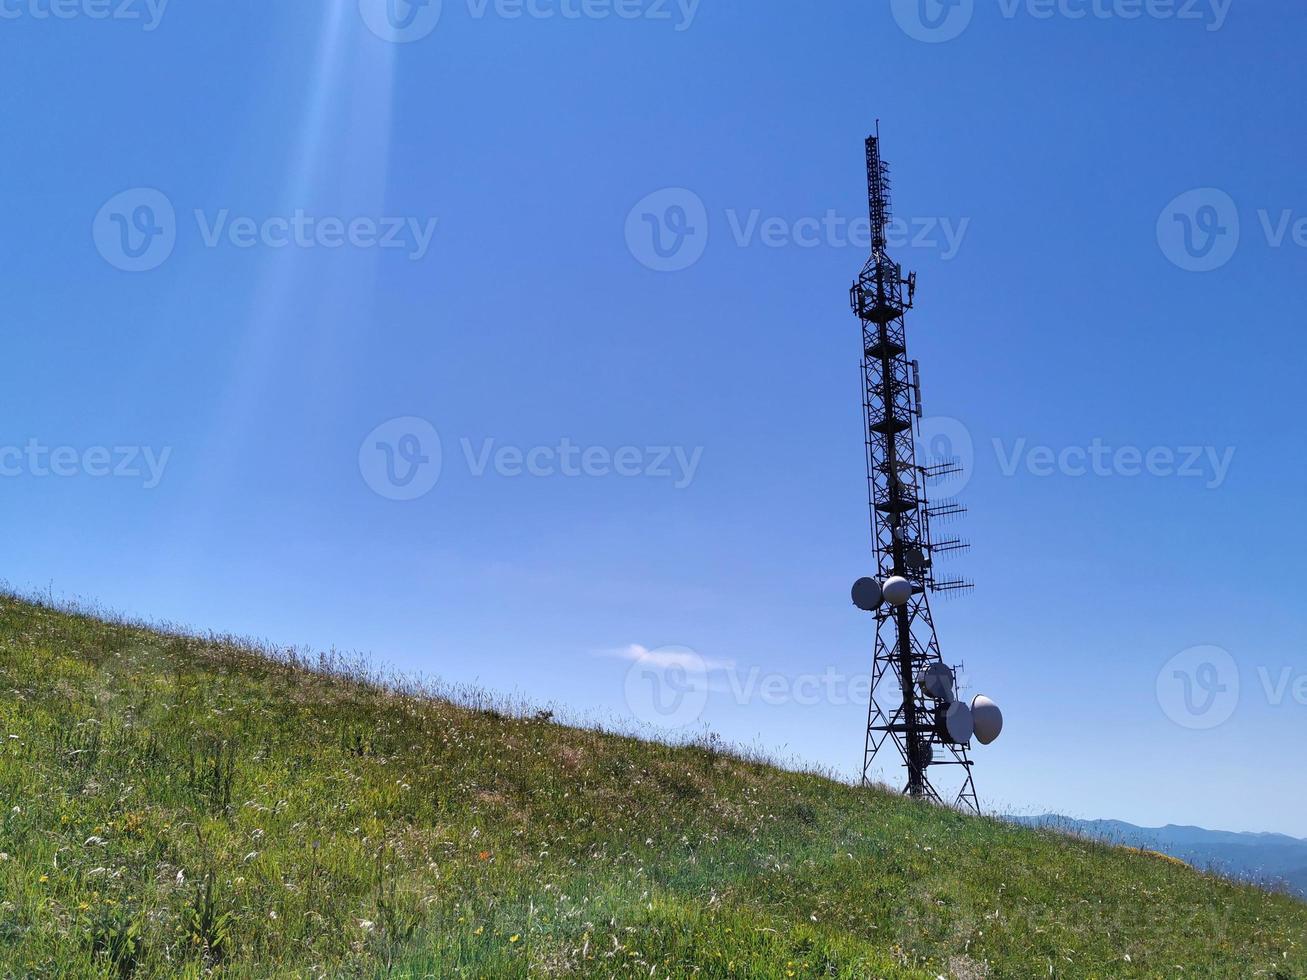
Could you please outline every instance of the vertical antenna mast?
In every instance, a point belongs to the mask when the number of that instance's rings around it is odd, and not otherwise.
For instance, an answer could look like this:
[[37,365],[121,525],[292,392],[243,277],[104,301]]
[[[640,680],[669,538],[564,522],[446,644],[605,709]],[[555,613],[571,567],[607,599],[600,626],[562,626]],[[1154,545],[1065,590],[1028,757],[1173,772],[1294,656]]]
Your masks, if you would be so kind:
[[920,381],[916,362],[908,360],[904,317],[915,299],[916,273],[907,274],[887,254],[886,227],[892,219],[890,169],[880,155],[879,124],[865,146],[873,250],[851,291],[851,304],[862,325],[862,372],[870,514],[874,549],[878,568],[877,580],[862,579],[854,589],[854,603],[876,614],[877,633],[863,765],[863,784],[869,783],[873,761],[888,740],[895,745],[907,770],[906,795],[942,802],[928,775],[932,765],[958,765],[965,776],[954,805],[980,812],[968,752],[973,733],[987,743],[998,734],[990,721],[983,734],[973,724],[971,707],[956,700],[956,670],[943,663],[927,594],[970,588],[969,582],[936,578],[934,556],[966,547],[960,540],[932,542],[929,517],[959,514],[964,509],[952,502],[933,512],[926,498],[925,485],[930,479],[959,471],[952,461],[924,465],[916,458],[912,418],[920,415]]

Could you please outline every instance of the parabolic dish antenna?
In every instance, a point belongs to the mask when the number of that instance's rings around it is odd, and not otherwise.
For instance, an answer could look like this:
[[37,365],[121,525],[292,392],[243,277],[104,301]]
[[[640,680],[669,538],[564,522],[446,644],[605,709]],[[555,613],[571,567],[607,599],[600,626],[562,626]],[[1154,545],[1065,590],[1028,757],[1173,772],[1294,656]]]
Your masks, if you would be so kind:
[[1003,718],[1000,708],[988,697],[978,695],[971,701],[971,707],[976,739],[982,744],[988,745],[997,739],[1002,730],[1003,724]]
[[935,663],[924,668],[918,675],[918,685],[923,692],[935,700],[948,702],[953,700],[954,676],[952,671],[945,665],[941,663]]
[[865,611],[875,611],[882,603],[882,589],[876,580],[868,577],[864,577],[857,580],[852,587],[851,596],[854,605]]
[[951,703],[946,714],[945,725],[950,741],[956,744],[965,744],[970,741],[974,733],[974,723],[971,708],[964,702],[956,701]]
[[883,587],[883,592],[885,600],[895,607],[902,606],[910,600],[913,590],[911,583],[905,578],[897,575],[886,580]]

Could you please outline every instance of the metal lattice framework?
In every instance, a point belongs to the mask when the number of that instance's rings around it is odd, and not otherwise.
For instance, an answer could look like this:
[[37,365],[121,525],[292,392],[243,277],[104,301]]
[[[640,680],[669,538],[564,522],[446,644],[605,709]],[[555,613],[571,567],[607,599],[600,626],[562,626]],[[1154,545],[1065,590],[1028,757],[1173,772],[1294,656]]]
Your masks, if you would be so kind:
[[927,696],[915,683],[920,671],[932,664],[943,662],[931,612],[928,594],[970,588],[965,580],[937,578],[934,567],[937,556],[967,547],[959,539],[933,540],[930,521],[960,515],[965,509],[950,501],[933,507],[927,500],[926,485],[932,479],[958,471],[953,461],[918,461],[912,422],[922,416],[918,364],[908,359],[904,315],[914,304],[916,273],[907,275],[887,254],[885,228],[892,219],[889,168],[880,156],[879,135],[865,141],[873,251],[851,290],[851,303],[862,325],[863,355],[862,370],[866,432],[866,456],[873,541],[880,582],[898,576],[912,582],[912,598],[902,606],[883,605],[876,612],[877,630],[862,779],[867,784],[873,762],[888,740],[896,747],[909,774],[904,794],[943,802],[927,774],[933,765],[957,765],[965,776],[954,804],[979,813],[967,744],[950,741],[945,724],[946,705]]

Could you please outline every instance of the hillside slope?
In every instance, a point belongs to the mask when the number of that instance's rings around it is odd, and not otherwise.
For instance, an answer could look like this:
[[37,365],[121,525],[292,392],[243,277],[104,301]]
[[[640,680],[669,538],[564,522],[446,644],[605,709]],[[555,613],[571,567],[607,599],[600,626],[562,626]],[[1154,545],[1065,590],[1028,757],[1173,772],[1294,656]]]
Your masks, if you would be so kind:
[[1230,877],[1262,884],[1272,889],[1296,892],[1301,898],[1307,898],[1307,840],[1270,833],[1240,833],[1185,826],[1142,827],[1118,820],[1096,819],[1076,819],[1056,814],[1045,814],[1037,816],[1008,816],[1004,818],[1015,823],[1058,830],[1126,846],[1154,850],[1168,854],[1194,866]]
[[1031,977],[1307,976],[1307,905],[1198,874],[1171,861],[915,804],[896,796],[754,764],[707,748],[671,748],[391,691],[220,641],[166,636],[0,597],[0,976],[227,976]]

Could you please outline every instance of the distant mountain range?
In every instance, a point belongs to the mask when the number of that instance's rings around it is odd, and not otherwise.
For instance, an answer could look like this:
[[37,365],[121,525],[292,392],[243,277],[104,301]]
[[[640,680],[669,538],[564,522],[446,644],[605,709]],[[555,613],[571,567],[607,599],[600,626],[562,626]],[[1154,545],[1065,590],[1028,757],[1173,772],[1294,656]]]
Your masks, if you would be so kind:
[[1063,831],[1126,846],[1150,849],[1175,857],[1203,870],[1280,889],[1307,898],[1307,840],[1271,833],[1241,833],[1209,830],[1193,826],[1169,825],[1157,828],[1142,827],[1116,820],[1080,820],[1053,814],[1031,817],[1007,816],[1002,818],[1014,823]]

